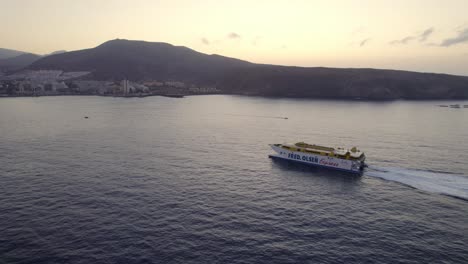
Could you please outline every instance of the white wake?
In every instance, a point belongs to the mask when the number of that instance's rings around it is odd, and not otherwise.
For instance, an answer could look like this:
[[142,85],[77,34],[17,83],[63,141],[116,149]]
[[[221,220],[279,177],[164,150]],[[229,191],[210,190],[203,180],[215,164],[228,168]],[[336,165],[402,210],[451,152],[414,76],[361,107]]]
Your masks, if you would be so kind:
[[388,167],[381,167],[369,166],[364,174],[367,176],[381,178],[386,180],[398,182],[405,185],[411,186],[411,187],[429,192],[438,193],[460,198],[468,201],[468,176],[454,174],[433,172],[420,170],[416,170]]

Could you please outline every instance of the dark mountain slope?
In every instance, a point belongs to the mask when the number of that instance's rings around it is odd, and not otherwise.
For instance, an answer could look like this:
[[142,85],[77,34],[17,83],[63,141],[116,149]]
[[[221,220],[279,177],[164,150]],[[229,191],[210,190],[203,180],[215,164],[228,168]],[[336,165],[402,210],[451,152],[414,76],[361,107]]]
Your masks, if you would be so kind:
[[14,70],[26,67],[28,66],[35,61],[36,61],[41,58],[41,56],[34,54],[29,53],[25,53],[14,57],[4,59],[0,59],[0,69],[3,70]]
[[225,93],[267,96],[290,97],[361,99],[383,100],[390,99],[468,99],[468,77],[449,75],[390,70],[361,69],[319,68],[291,67],[255,64],[240,60],[216,55],[208,55],[183,47],[175,46],[165,43],[122,40],[111,40],[95,48],[48,56],[33,63],[29,69],[58,69],[68,71],[92,71],[94,79],[103,80],[119,80],[125,78],[136,81],[145,79],[185,81],[189,83],[213,85]]
[[391,99],[459,99],[468,98],[468,77],[442,74],[424,73],[391,70],[361,69],[315,68],[289,67],[260,65],[252,69],[236,71],[225,77],[220,84],[227,93],[269,96],[288,97],[329,98],[386,100]]
[[33,69],[60,69],[68,71],[76,71],[80,70],[91,71],[96,79],[118,79],[127,78],[131,80],[153,79],[166,80],[170,79],[184,81],[208,83],[212,83],[222,74],[230,69],[248,66],[251,63],[235,59],[214,55],[208,55],[200,53],[185,47],[179,47],[164,43],[155,43],[139,41],[117,40],[111,40],[95,48],[64,53],[46,57],[34,63],[30,68]]
[[68,51],[64,50],[57,50],[59,51],[55,51],[48,54],[43,55],[43,56],[47,56],[59,54],[65,53]]
[[0,48],[0,59],[11,58],[11,57],[15,57],[19,55],[26,53],[24,52],[15,50]]

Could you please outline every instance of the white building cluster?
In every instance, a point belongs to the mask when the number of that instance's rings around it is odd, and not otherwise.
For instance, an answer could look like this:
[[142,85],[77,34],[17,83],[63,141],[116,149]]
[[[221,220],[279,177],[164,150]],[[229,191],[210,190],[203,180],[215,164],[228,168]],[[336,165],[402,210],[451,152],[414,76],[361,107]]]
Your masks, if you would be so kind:
[[221,91],[214,87],[191,84],[176,80],[168,80],[164,81],[158,80],[149,80],[138,83],[126,79],[119,81],[99,81],[90,79],[90,72],[66,72],[58,70],[40,70],[36,71],[25,71],[9,75],[0,75],[0,96],[27,96],[50,95],[75,95],[75,94],[120,96],[131,97],[138,96],[163,95],[180,96],[194,94],[207,94],[218,93]]
[[9,75],[0,76],[0,84],[3,89],[11,90],[11,87],[14,87],[15,94],[20,95],[44,95],[70,92],[68,85],[64,82],[85,76],[89,74],[89,72],[65,72],[58,70],[40,70],[36,71],[24,71]]

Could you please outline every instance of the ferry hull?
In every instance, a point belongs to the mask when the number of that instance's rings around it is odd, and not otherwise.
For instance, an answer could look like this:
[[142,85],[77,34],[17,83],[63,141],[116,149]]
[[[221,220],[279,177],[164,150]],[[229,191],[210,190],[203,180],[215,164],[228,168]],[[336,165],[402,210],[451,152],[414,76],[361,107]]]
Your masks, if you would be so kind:
[[361,161],[355,160],[349,160],[309,153],[288,150],[274,145],[270,145],[272,149],[277,153],[269,156],[272,158],[277,158],[299,163],[320,167],[323,167],[352,173],[361,174],[365,164]]

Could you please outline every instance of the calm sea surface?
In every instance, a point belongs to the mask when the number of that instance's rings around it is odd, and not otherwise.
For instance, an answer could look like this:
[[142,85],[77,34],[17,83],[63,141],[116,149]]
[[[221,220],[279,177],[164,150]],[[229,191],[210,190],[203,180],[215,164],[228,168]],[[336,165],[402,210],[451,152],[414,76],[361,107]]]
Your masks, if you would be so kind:
[[[275,99],[229,96],[198,96],[179,99],[159,97],[136,98],[76,97],[4,98],[0,99],[0,263],[397,263],[468,263],[468,109],[441,108],[436,105],[468,102],[359,102]],[[345,147],[359,146],[366,153],[369,166],[362,177],[270,160],[268,144],[298,141]]]

